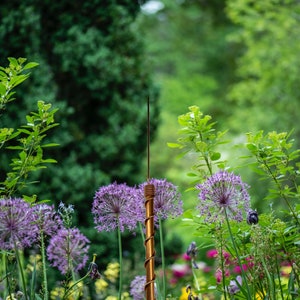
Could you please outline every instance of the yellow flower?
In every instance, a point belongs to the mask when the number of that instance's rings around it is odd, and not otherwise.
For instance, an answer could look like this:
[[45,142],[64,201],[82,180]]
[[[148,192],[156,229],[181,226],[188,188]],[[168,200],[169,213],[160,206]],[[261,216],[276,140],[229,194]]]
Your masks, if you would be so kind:
[[106,300],[117,300],[117,297],[113,296],[109,296],[104,299]]
[[115,262],[117,263],[109,263],[106,270],[105,269],[104,274],[109,281],[114,282],[115,282],[119,275],[119,263]]
[[104,291],[105,291],[108,286],[108,283],[103,279],[101,278],[95,281],[95,285],[96,293],[99,294]]
[[7,296],[6,299],[7,300],[17,300],[17,297],[16,299],[14,294],[11,294],[11,296]]
[[51,300],[55,300],[62,299],[62,298],[64,294],[64,288],[60,287],[56,287],[55,289],[50,292],[50,296]]
[[188,300],[189,292],[186,287],[182,287],[181,290],[181,294],[179,300]]
[[264,297],[264,296],[259,293],[256,293],[255,298],[255,299],[260,300],[266,299]]
[[29,257],[29,261],[26,267],[27,269],[27,271],[33,272],[34,270],[34,266],[36,270],[37,270],[41,269],[42,265],[42,258],[40,254],[33,254],[35,255],[30,255]]
[[123,292],[122,295],[122,300],[130,299],[129,298],[129,293],[127,292]]
[[283,276],[288,277],[289,277],[289,273],[290,274],[292,270],[292,266],[283,266],[282,268],[281,266],[281,271],[283,275]]

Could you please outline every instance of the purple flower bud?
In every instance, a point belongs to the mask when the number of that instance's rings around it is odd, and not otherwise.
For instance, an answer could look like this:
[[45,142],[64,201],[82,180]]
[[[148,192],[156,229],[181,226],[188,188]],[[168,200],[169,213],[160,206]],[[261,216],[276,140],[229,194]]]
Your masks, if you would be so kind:
[[247,222],[249,225],[256,224],[257,224],[259,220],[257,211],[251,210],[249,210],[247,216]]
[[242,277],[239,275],[238,275],[235,280],[231,280],[229,285],[228,288],[228,292],[232,295],[238,293],[240,291],[240,287],[242,284]]

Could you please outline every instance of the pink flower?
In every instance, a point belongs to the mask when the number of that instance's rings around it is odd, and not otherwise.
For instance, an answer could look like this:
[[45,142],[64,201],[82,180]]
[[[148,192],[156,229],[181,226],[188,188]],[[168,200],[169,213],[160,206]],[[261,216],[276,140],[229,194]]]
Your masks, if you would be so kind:
[[185,252],[182,256],[183,260],[188,261],[192,260],[191,259],[191,257],[186,253]]
[[184,264],[175,264],[171,267],[173,274],[173,276],[177,278],[181,278],[188,274],[190,271],[190,269],[188,265]]
[[206,254],[208,258],[216,258],[218,255],[218,251],[215,249],[210,249],[212,250],[208,250]]
[[[223,273],[221,269],[217,269],[215,273],[215,276],[217,283],[221,283],[223,277]],[[225,275],[226,277],[230,276],[230,273],[228,269],[225,270]]]
[[[238,265],[234,267],[233,270],[235,273],[240,274],[241,274],[241,267]],[[245,264],[243,264],[242,267],[245,272],[248,268],[249,267]]]
[[[210,249],[212,250],[208,250],[206,254],[208,258],[217,258],[218,256],[218,251],[215,249]],[[230,254],[228,252],[224,251],[223,252],[223,258],[225,259],[225,263],[228,264],[230,263]]]

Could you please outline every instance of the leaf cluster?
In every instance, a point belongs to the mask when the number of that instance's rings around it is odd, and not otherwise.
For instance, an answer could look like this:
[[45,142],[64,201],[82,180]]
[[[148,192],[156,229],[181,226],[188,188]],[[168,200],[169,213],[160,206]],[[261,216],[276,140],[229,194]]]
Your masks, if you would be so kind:
[[[225,143],[223,137],[226,133],[226,131],[220,132],[222,131],[216,132],[215,127],[216,123],[211,121],[211,116],[202,114],[198,106],[189,106],[189,112],[178,117],[178,124],[182,127],[179,131],[180,136],[177,140],[177,143],[168,143],[168,146],[172,148],[178,148],[183,150],[182,156],[192,152],[198,154],[198,160],[193,167],[194,173],[189,173],[188,176],[196,176],[198,181],[202,181],[207,175],[212,174],[214,165],[223,169],[225,165],[225,161],[221,161],[221,152],[217,151],[217,147]],[[206,168],[208,169],[208,174],[206,169]]]
[[[51,109],[52,104],[48,104],[41,100],[37,102],[37,111],[29,113],[26,117],[26,123],[18,128],[0,128],[0,149],[7,151],[8,150],[17,151],[17,155],[12,158],[10,164],[10,170],[6,173],[4,181],[0,182],[0,196],[9,198],[13,196],[28,184],[29,174],[41,168],[45,168],[47,163],[52,163],[57,162],[53,159],[49,158],[44,158],[44,149],[58,145],[54,143],[45,143],[44,140],[49,130],[58,125],[54,120],[54,116],[58,109]],[[29,77],[29,73],[23,72],[39,65],[34,62],[25,63],[27,59],[23,58],[16,59],[14,58],[8,58],[9,62],[9,67],[0,67],[0,97],[1,101],[0,106],[3,112],[5,112],[5,106],[10,102],[16,100],[13,96],[15,93],[14,89]],[[26,199],[30,200],[30,197]]]
[[277,199],[278,200],[282,199],[287,206],[290,212],[299,226],[298,216],[294,212],[293,202],[299,201],[299,169],[300,165],[299,161],[300,153],[300,149],[294,149],[294,140],[290,138],[291,133],[284,132],[278,133],[274,131],[264,134],[262,130],[254,134],[251,133],[247,134],[247,141],[246,146],[256,161],[251,165],[261,179],[268,179],[273,183],[273,187],[269,189],[269,193],[266,199],[271,200]]

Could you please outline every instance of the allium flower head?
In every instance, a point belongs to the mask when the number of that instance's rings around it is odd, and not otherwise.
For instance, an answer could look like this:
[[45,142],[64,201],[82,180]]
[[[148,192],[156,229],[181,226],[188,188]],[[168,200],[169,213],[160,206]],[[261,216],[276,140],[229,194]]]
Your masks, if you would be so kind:
[[133,300],[141,300],[145,299],[145,292],[146,276],[136,276],[132,281],[130,285],[130,293],[133,298]]
[[142,221],[143,216],[141,207],[138,203],[137,192],[135,188],[127,186],[125,183],[121,184],[114,183],[107,186],[100,187],[100,189],[95,194],[93,203],[92,212],[94,216],[94,221],[96,225],[96,228],[99,232],[104,231],[112,231],[118,228],[123,232],[126,228],[133,231],[136,227],[138,221]]
[[[154,211],[155,219],[157,222],[157,218],[163,219],[167,219],[169,217],[176,217],[180,216],[183,212],[183,203],[181,199],[181,195],[175,185],[169,182],[165,179],[154,179],[154,178],[140,185],[139,189],[140,191],[140,197],[144,199],[144,189],[145,185],[149,184],[153,184],[155,188],[154,203]],[[144,203],[141,200],[140,202]]]
[[53,205],[51,206],[50,206],[46,204],[38,204],[33,207],[33,212],[35,215],[35,221],[40,232],[41,233],[42,232],[43,234],[51,236],[57,232],[60,227],[62,227],[62,220],[56,212]]
[[28,247],[32,245],[37,239],[38,233],[38,229],[34,221],[34,216],[32,212],[32,209],[29,204],[22,199],[18,198],[12,198],[8,199],[0,199],[0,249],[11,250],[15,248],[15,246],[20,249]]
[[247,184],[243,183],[240,176],[224,171],[219,171],[210,177],[202,184],[197,185],[196,188],[200,190],[199,196],[200,202],[198,208],[200,211],[200,215],[206,217],[206,221],[212,223],[218,220],[223,220],[224,210],[229,214],[231,218],[240,222],[243,220],[243,212],[248,213],[250,206],[250,197],[247,191],[249,187]]
[[88,259],[87,253],[90,246],[86,244],[90,242],[79,230],[78,228],[61,228],[50,240],[47,249],[47,254],[49,261],[51,261],[53,266],[58,268],[62,274],[65,274],[73,269],[74,271],[78,271],[84,267]]

